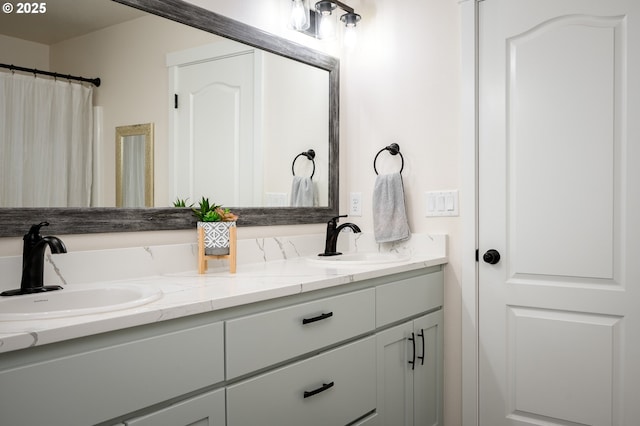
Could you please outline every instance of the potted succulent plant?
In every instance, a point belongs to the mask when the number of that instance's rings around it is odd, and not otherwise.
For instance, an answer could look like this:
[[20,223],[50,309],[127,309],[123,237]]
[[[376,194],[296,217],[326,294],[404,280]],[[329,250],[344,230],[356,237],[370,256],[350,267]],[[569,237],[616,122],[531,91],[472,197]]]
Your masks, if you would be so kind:
[[192,207],[192,211],[198,220],[197,227],[204,229],[204,243],[206,255],[225,255],[229,254],[230,242],[230,228],[235,227],[238,216],[234,214],[228,209],[214,203],[210,203],[208,198],[202,197],[197,207]]
[[176,199],[173,203],[173,207],[181,208],[188,207],[190,208],[193,207],[193,204],[191,204],[187,205],[188,198],[186,199],[176,198]]

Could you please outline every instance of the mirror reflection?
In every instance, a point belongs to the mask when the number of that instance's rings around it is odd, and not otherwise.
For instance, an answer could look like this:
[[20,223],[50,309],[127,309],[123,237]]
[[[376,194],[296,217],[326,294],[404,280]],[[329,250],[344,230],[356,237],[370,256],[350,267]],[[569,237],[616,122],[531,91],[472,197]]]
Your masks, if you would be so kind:
[[[329,206],[329,75],[328,71],[235,43],[205,32],[105,0],[85,2],[104,18],[114,12],[118,17],[100,27],[45,40],[43,36],[21,32],[26,29],[42,30],[41,25],[30,25],[12,16],[3,15],[0,20],[1,61],[89,77],[101,77],[102,85],[92,89],[92,112],[87,120],[93,133],[89,152],[84,154],[81,165],[66,169],[87,170],[87,177],[50,180],[56,182],[60,191],[68,191],[59,182],[87,182],[92,191],[81,203],[75,201],[55,204],[44,203],[44,195],[33,196],[34,200],[16,199],[3,207],[86,206],[104,207],[123,206],[136,207],[141,201],[120,201],[115,148],[111,144],[115,139],[115,129],[132,122],[155,122],[153,193],[145,194],[144,206],[167,207],[178,197],[193,200],[207,196],[229,207],[257,207],[290,205],[293,180],[291,164],[296,155],[310,148],[315,149],[317,170],[313,178],[318,194],[317,206]],[[207,70],[203,73],[212,78],[192,87],[183,87],[195,63],[217,66],[222,62],[250,62],[249,68],[229,68],[228,73],[246,76],[245,83],[230,82]],[[55,164],[39,164],[52,156],[36,157],[47,150],[29,150],[30,160],[36,170],[55,169]],[[11,180],[4,175],[9,168],[3,167],[2,200],[10,200],[4,195]],[[63,12],[69,14],[75,9],[85,14],[83,2],[75,2]],[[26,180],[45,182],[36,172],[28,171]],[[184,108],[175,108],[175,94],[182,99]],[[66,152],[52,145],[46,147],[58,155]],[[196,127],[184,125],[195,117]],[[252,61],[235,61],[248,55]],[[49,11],[51,19],[56,8],[52,6]]]
[[153,123],[116,127],[116,206],[132,208],[153,207],[154,166],[153,157]]
[[294,156],[310,145],[317,151],[321,166],[314,175],[314,185],[321,188],[318,203],[309,206],[328,205],[328,98],[329,76],[327,71],[259,50],[236,42],[225,41],[168,54],[167,60],[170,72],[170,92],[175,94],[170,126],[173,130],[170,140],[172,165],[175,175],[170,184],[173,198],[196,200],[203,194],[213,194],[217,203],[228,206],[244,207],[263,206],[297,206],[287,202],[291,197],[293,182],[290,166]]

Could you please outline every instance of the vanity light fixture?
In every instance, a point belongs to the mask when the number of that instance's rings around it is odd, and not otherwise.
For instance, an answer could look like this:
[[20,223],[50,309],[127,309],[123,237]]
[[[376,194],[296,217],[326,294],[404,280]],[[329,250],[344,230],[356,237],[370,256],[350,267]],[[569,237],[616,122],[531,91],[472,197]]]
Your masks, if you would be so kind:
[[356,43],[357,36],[356,29],[356,25],[362,17],[354,12],[348,12],[341,16],[340,20],[345,24],[344,43],[347,47],[353,47]]
[[297,30],[313,36],[319,39],[327,39],[335,37],[336,29],[336,15],[332,12],[338,8],[346,12],[340,17],[340,21],[345,25],[344,43],[347,45],[353,45],[355,41],[355,29],[357,24],[361,19],[361,15],[357,14],[353,8],[337,0],[320,0],[315,3],[313,10],[309,9],[309,0],[291,0],[291,26]]

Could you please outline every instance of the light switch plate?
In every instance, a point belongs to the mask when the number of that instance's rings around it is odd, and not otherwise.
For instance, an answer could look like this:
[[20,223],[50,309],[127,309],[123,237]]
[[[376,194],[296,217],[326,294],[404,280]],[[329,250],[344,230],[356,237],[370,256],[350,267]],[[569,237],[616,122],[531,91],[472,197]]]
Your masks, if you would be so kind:
[[426,216],[429,217],[455,216],[459,216],[458,190],[450,190],[448,191],[433,191],[425,192],[425,200]]

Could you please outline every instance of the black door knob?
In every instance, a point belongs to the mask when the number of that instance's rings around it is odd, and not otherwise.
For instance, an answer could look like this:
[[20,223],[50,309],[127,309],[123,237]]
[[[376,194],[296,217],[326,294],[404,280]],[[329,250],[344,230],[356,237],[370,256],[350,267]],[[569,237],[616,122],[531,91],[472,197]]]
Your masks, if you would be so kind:
[[491,264],[497,264],[500,260],[500,254],[497,250],[493,249],[490,249],[484,253],[483,258],[484,262]]

